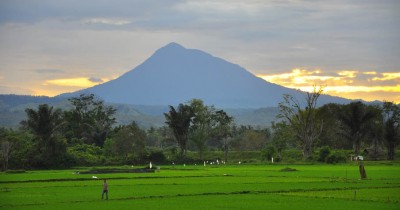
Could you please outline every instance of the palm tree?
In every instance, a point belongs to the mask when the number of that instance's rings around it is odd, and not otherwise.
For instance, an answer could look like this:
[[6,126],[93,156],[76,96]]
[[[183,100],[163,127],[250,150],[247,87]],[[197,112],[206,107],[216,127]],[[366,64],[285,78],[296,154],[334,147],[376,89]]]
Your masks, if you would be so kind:
[[173,106],[168,106],[170,107],[170,111],[168,113],[164,113],[166,120],[165,124],[166,123],[172,130],[175,138],[180,148],[181,155],[183,158],[186,154],[187,144],[188,140],[189,128],[191,124],[192,119],[194,115],[191,106],[182,104],[179,104],[178,109],[177,111]]
[[343,111],[339,112],[339,118],[341,122],[343,135],[347,139],[353,143],[353,148],[356,155],[359,155],[361,147],[361,143],[369,132],[370,131],[369,127],[371,121],[376,117],[377,113],[361,102],[353,102],[343,107]]
[[29,108],[24,111],[27,113],[28,120],[20,122],[24,127],[30,131],[36,136],[43,142],[47,142],[53,135],[55,133],[62,123],[61,114],[61,110],[57,109],[53,111],[53,107],[50,107],[46,104],[40,104],[37,111]]
[[22,126],[27,130],[31,132],[36,138],[37,142],[36,141],[37,152],[34,156],[39,158],[37,163],[39,167],[49,167],[56,166],[57,162],[61,160],[66,150],[66,145],[56,137],[57,132],[63,124],[61,113],[62,113],[60,109],[54,109],[46,104],[40,104],[37,111],[29,108],[25,110],[27,114],[28,119],[21,122]]

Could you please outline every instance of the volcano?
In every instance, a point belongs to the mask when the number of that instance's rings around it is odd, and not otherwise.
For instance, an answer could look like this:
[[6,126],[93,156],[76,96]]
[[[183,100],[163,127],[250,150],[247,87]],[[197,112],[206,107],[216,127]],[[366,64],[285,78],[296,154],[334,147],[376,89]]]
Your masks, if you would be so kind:
[[[172,105],[174,106],[188,101],[195,98],[203,100],[205,104],[223,108],[246,108],[277,107],[279,103],[283,100],[283,94],[289,94],[301,100],[304,98],[304,92],[284,87],[276,84],[270,83],[254,75],[240,66],[209,54],[200,50],[192,49],[188,49],[176,43],[171,43],[159,49],[150,57],[137,67],[129,71],[118,78],[96,86],[71,93],[62,94],[61,96],[69,97],[78,95],[83,93],[87,94],[91,93],[98,96],[107,102],[129,104],[159,106]],[[348,103],[350,100],[342,98],[323,95],[319,98],[320,105],[331,102],[336,103]]]

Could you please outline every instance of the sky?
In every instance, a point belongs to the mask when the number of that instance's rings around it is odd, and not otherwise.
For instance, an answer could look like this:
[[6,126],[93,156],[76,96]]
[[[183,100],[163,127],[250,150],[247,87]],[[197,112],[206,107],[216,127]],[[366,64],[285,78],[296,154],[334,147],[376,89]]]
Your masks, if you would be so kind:
[[139,65],[160,48],[171,42],[176,42],[188,48],[201,50],[241,66],[256,75],[270,82],[296,89],[311,90],[314,85],[323,86],[323,93],[353,99],[363,99],[367,101],[382,100],[400,103],[400,0],[248,0],[244,1],[230,0],[191,1],[171,0],[149,0],[145,1],[129,0],[0,0],[0,94],[46,95],[52,96],[93,86],[116,78]]

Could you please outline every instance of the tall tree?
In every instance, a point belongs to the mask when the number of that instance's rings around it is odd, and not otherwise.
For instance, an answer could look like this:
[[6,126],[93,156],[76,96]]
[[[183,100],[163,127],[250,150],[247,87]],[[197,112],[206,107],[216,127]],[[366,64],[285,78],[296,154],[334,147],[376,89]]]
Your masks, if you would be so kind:
[[133,159],[139,160],[142,158],[145,152],[146,138],[146,132],[138,127],[136,123],[133,123],[127,126],[124,126],[120,129],[118,131],[113,138],[113,150],[116,155],[124,158],[125,161],[128,161],[129,154]]
[[194,143],[198,151],[200,159],[203,159],[204,153],[207,148],[207,141],[211,137],[214,121],[213,116],[215,112],[215,108],[211,106],[211,107],[204,105],[203,101],[199,99],[194,99],[190,101],[189,105],[192,109],[193,113],[192,123],[189,129],[189,136],[190,140]]
[[290,143],[290,142],[294,142],[294,133],[291,126],[290,126],[284,121],[282,122],[277,122],[279,123],[272,122],[272,128],[273,132],[272,136],[272,140],[271,144],[277,149],[279,159],[280,158],[282,158],[282,152],[287,148]]
[[284,95],[284,102],[279,103],[280,113],[278,116],[287,120],[293,128],[303,150],[303,158],[306,159],[310,158],[312,154],[313,145],[320,134],[322,129],[322,122],[318,119],[316,105],[317,107],[317,101],[319,97],[323,91],[322,87],[316,88],[318,87],[314,86],[313,92],[306,92],[305,108],[303,110],[301,105],[293,96],[289,95]]
[[8,170],[9,161],[11,157],[11,153],[14,148],[17,141],[9,134],[12,133],[12,130],[9,130],[5,128],[0,128],[0,159],[2,163],[2,170],[6,171],[7,170]]
[[60,109],[54,109],[46,104],[40,104],[37,111],[29,108],[25,110],[27,114],[28,119],[21,122],[22,126],[27,130],[31,132],[36,138],[36,154],[34,154],[34,158],[37,162],[37,166],[42,167],[54,167],[62,161],[66,152],[66,146],[63,140],[57,135],[63,123]]
[[387,149],[387,159],[390,160],[394,160],[396,146],[400,143],[400,105],[396,105],[395,103],[391,102],[384,102],[383,107],[384,129],[385,127],[385,142]]
[[111,106],[104,105],[104,101],[97,98],[92,94],[88,95],[82,94],[78,97],[74,97],[69,99],[69,100],[74,107],[74,109],[65,112],[65,118],[67,122],[67,127],[69,132],[69,136],[66,138],[73,139],[71,138],[82,139],[86,143],[90,144],[94,144],[98,146],[103,146],[104,142],[109,134],[111,130],[112,125],[116,122],[114,116],[116,109]]
[[226,163],[228,161],[228,157],[229,145],[232,139],[232,129],[233,117],[229,116],[226,112],[222,110],[221,110],[216,111],[214,115],[215,123],[216,121],[215,126],[213,130],[213,135],[217,138],[222,140],[222,145],[224,152],[224,159]]
[[330,104],[326,104],[319,108],[318,107],[318,112],[319,116],[322,120],[326,126],[324,126],[316,146],[319,147],[329,146],[330,148],[341,149],[352,149],[352,143],[343,138],[340,134],[341,122],[339,119],[338,114],[342,109],[343,105],[331,103]]
[[164,113],[165,119],[166,119],[165,123],[172,129],[175,139],[177,142],[180,148],[180,154],[182,157],[186,156],[187,147],[189,131],[192,119],[194,115],[193,111],[191,106],[183,104],[179,104],[177,111],[173,106],[169,106],[170,109],[168,113]]
[[370,128],[371,122],[376,116],[376,112],[361,102],[353,102],[347,105],[343,106],[343,110],[339,112],[338,116],[341,122],[342,128],[341,130],[344,137],[349,141],[353,143],[353,148],[356,155],[360,155],[361,145],[363,141],[370,132]]

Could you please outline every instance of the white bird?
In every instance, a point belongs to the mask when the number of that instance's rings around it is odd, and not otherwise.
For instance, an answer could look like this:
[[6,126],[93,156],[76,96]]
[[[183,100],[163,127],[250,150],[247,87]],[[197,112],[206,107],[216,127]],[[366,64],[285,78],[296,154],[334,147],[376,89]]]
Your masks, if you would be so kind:
[[94,179],[98,179],[98,177],[94,176],[91,177]]
[[151,161],[149,165],[150,169],[152,168],[152,164]]

